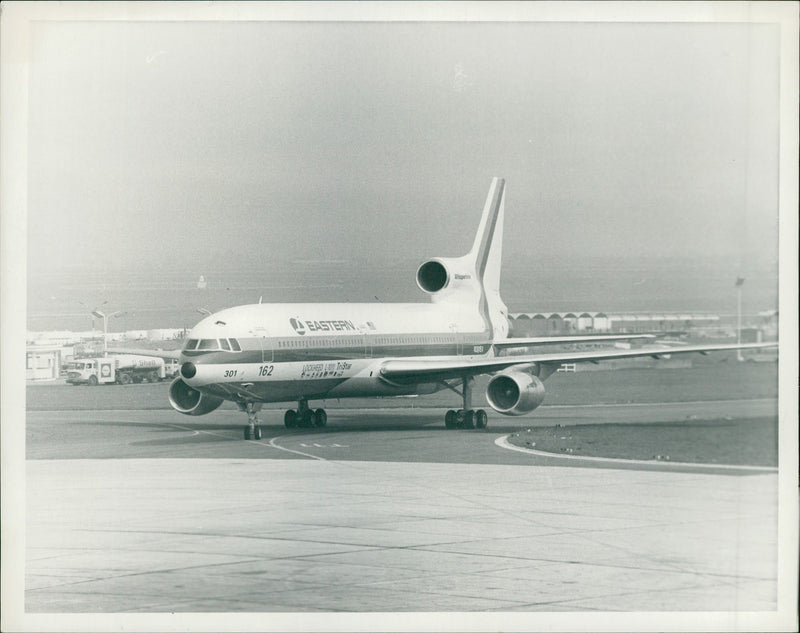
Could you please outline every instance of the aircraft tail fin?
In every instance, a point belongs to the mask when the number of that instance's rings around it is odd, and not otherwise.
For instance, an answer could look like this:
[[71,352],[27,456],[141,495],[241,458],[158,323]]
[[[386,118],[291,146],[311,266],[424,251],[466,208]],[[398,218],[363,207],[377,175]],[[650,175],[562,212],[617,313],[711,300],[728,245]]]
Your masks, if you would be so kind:
[[481,221],[472,248],[467,257],[471,259],[474,266],[477,277],[487,294],[499,293],[500,272],[501,268],[505,189],[505,179],[495,177],[492,181],[483,211]]
[[499,294],[502,248],[505,189],[505,179],[495,177],[492,181],[472,248],[466,255],[456,258],[433,258],[423,263],[417,271],[417,284],[425,292],[430,294],[433,302],[458,302],[476,305],[491,335],[497,338],[505,338],[508,332],[507,309]]

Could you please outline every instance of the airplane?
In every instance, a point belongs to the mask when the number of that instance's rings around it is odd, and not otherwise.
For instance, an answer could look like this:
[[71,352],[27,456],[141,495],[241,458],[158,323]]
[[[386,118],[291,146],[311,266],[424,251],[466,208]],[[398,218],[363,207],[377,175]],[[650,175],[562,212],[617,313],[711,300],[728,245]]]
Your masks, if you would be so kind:
[[542,404],[545,394],[544,381],[563,364],[648,356],[656,358],[678,354],[769,347],[778,343],[665,346],[628,349],[579,350],[503,355],[503,351],[516,347],[654,338],[650,335],[604,335],[509,338],[508,311],[499,294],[505,198],[505,179],[493,178],[472,248],[462,257],[433,257],[422,263],[416,271],[416,284],[431,300],[425,303],[261,303],[228,308],[206,316],[190,332],[179,356],[180,372],[169,388],[169,404],[180,413],[193,416],[209,414],[226,401],[232,401],[249,417],[243,433],[246,440],[262,439],[257,413],[264,403],[297,401],[297,408],[284,412],[285,427],[325,427],[328,413],[322,408],[313,409],[308,401],[335,398],[424,395],[449,388],[461,397],[461,408],[448,410],[444,417],[445,428],[486,428],[489,419],[485,410],[471,408],[474,377],[490,374],[485,396],[492,410],[507,416],[528,414]]

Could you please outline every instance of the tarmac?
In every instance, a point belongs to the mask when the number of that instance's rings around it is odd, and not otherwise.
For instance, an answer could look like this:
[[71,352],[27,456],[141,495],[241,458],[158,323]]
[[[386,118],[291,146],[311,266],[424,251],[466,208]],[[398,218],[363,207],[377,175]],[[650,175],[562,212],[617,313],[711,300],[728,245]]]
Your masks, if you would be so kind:
[[304,459],[163,459],[34,460],[28,461],[27,612],[350,612],[415,611],[771,611],[776,609],[777,542],[777,475],[744,476],[479,464],[398,463]]
[[[241,440],[242,415],[231,411],[195,419],[166,411],[28,411],[25,611],[36,614],[271,613],[257,628],[287,630],[307,620],[283,620],[285,614],[439,613],[425,622],[443,630],[497,629],[491,614],[598,614],[650,612],[693,614],[725,624],[732,613],[774,614],[778,606],[778,473],[691,465],[683,467],[581,463],[505,449],[495,442],[520,424],[495,424],[486,431],[445,431],[437,412],[395,409],[388,411],[336,411],[325,430],[288,430],[267,414],[259,443]],[[614,421],[634,413],[644,420],[717,414],[729,405],[708,402],[641,406],[551,408],[544,416]],[[729,408],[750,413],[774,407],[774,402],[738,401]],[[361,628],[357,621],[347,620],[346,631]],[[372,619],[362,630],[380,629]]]

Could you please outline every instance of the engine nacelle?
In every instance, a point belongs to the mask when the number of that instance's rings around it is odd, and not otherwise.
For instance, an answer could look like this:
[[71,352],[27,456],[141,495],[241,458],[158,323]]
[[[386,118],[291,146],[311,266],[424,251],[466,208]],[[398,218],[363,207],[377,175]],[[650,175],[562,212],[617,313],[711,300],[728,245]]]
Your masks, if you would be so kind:
[[172,407],[177,411],[184,414],[196,416],[207,414],[215,410],[223,403],[223,399],[204,394],[190,386],[180,378],[176,378],[171,384],[169,390],[169,401]]
[[439,258],[435,258],[427,261],[420,265],[417,271],[416,277],[417,283],[420,289],[427,293],[432,294],[439,292],[448,286],[451,280],[451,274],[446,262]]
[[522,415],[533,410],[543,402],[545,394],[545,387],[539,378],[530,374],[519,372],[509,372],[498,375],[491,379],[487,387],[486,396],[487,400],[493,409],[505,415]]
[[420,289],[429,294],[436,295],[444,291],[455,291],[465,289],[474,290],[477,286],[477,281],[475,277],[475,273],[466,258],[433,258],[420,265],[416,274],[416,281]]

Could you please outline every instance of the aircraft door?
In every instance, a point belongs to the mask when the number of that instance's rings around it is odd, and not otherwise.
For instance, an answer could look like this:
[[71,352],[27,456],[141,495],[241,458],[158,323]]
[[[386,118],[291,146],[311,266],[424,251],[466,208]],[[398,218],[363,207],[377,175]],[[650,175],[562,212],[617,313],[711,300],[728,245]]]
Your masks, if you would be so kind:
[[362,325],[359,329],[359,335],[365,358],[372,358],[372,341],[369,334]]
[[456,344],[456,355],[463,355],[464,341],[464,337],[462,333],[458,331],[458,326],[455,324],[450,324],[449,328],[454,337]]
[[261,362],[273,362],[274,357],[274,353],[271,339],[269,338],[267,330],[263,327],[258,327],[253,330],[253,333],[258,340],[261,348]]

